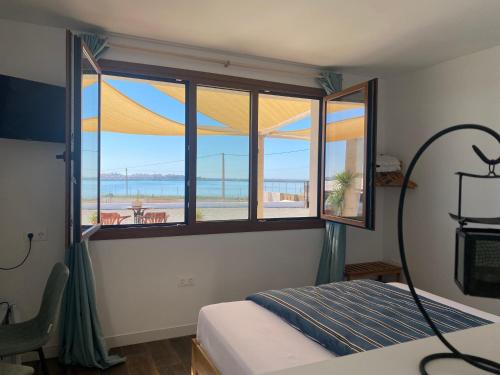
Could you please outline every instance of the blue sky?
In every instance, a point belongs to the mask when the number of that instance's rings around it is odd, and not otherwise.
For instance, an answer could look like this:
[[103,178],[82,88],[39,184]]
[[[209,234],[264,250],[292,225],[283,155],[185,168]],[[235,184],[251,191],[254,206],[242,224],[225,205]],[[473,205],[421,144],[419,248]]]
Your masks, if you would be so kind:
[[[129,174],[139,173],[184,174],[184,164],[185,148],[184,137],[137,135],[101,132],[101,168],[103,173],[114,172],[124,174],[127,167]],[[225,164],[226,178],[248,178],[248,156],[249,142],[247,136],[200,136],[198,140],[198,151],[197,176],[219,178],[221,174],[221,154],[225,153]],[[265,179],[309,179],[309,141],[266,138],[265,143]],[[185,123],[185,109],[183,104],[168,96],[146,83],[138,81],[106,78],[106,81],[123,93],[147,108],[163,116],[183,124]],[[84,89],[82,114],[83,118],[94,117],[98,111],[96,101],[97,85],[93,85]],[[336,142],[334,146],[329,148],[328,155],[339,161],[327,171],[327,176],[343,169],[345,148],[345,142]],[[282,130],[294,130],[310,127],[310,118],[305,118],[286,126]],[[198,112],[198,124],[203,125],[222,126],[218,122]],[[343,111],[327,118],[338,120],[360,115],[355,111]],[[91,133],[84,133],[83,142],[87,144],[95,143]]]

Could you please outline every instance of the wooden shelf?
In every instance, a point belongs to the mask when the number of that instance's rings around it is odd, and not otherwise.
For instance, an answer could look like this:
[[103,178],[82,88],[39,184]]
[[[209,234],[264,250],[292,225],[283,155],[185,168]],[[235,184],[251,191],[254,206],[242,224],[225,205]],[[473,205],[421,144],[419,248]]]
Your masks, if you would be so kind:
[[[375,182],[376,186],[383,187],[402,187],[404,179],[404,175],[400,172],[377,172],[376,175]],[[418,185],[414,182],[410,180],[408,186],[409,189],[415,189]]]
[[394,275],[397,279],[398,282],[402,271],[402,267],[395,265],[379,261],[375,262],[371,262],[351,264],[346,264],[344,273],[347,281],[351,280],[375,277],[380,281],[382,281],[383,276],[390,275]]

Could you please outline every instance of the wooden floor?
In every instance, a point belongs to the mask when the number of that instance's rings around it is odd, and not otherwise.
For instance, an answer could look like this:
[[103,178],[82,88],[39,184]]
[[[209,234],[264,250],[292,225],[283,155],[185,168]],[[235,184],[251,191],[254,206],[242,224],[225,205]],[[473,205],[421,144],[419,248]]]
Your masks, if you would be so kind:
[[[96,375],[100,374],[105,375],[187,375],[191,374],[190,370],[191,362],[191,340],[194,336],[183,337],[115,348],[110,350],[110,354],[118,354],[127,357],[127,361],[108,370],[104,370],[70,367],[63,367],[58,364],[57,359],[52,359],[48,360],[50,375]],[[36,368],[35,374],[41,374],[38,362],[34,362],[25,364]]]

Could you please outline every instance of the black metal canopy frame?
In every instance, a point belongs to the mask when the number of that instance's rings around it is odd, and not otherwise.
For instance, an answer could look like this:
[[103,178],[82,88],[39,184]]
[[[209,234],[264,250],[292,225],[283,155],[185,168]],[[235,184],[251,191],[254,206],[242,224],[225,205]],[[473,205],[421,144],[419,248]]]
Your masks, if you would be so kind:
[[[478,368],[491,373],[500,374],[500,363],[495,362],[487,359],[462,353],[457,349],[446,339],[433,322],[420,300],[415,290],[406,259],[403,230],[403,215],[406,192],[413,171],[418,161],[427,148],[435,141],[446,134],[462,130],[478,130],[486,133],[492,136],[500,143],[500,134],[486,126],[474,124],[462,124],[449,127],[440,131],[426,141],[418,150],[409,164],[408,169],[405,175],[399,199],[398,214],[398,236],[399,250],[404,274],[406,278],[409,289],[418,308],[424,317],[430,327],[439,339],[450,351],[450,353],[438,353],[430,355],[422,359],[420,363],[420,371],[422,375],[428,375],[426,369],[426,365],[433,360],[447,358],[460,359]],[[496,159],[490,160],[474,145],[474,150],[478,155],[489,167],[489,174],[495,174],[494,168],[496,164],[500,163],[500,158]]]

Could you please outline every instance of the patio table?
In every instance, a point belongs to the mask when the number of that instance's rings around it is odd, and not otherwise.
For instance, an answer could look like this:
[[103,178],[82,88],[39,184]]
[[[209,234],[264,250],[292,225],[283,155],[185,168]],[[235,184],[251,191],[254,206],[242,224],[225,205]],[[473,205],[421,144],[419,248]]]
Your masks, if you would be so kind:
[[150,209],[150,207],[146,207],[140,206],[142,207],[134,206],[130,206],[132,207],[127,207],[128,210],[132,210],[133,212],[134,220],[134,224],[142,224],[143,220],[144,212],[149,209]]

